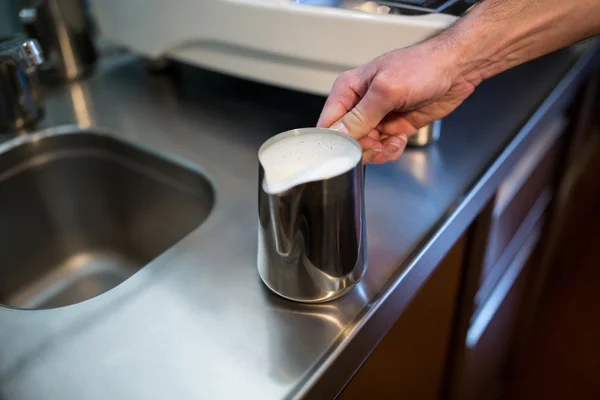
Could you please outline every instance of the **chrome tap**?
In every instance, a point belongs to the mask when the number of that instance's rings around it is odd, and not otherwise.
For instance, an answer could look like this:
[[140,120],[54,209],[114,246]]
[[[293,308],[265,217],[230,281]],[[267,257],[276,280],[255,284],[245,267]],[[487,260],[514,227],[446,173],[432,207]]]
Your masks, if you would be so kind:
[[97,53],[94,43],[94,26],[90,16],[86,10],[82,0],[41,0],[35,7],[21,10],[19,14],[25,35],[38,40],[44,53],[46,61],[40,70],[40,77],[43,84],[57,84],[75,81],[87,75],[94,68],[97,58]]
[[38,74],[38,68],[44,61],[39,44],[35,39],[16,37],[0,43],[0,133],[18,130],[33,125],[39,121],[43,114],[43,101],[39,85]]

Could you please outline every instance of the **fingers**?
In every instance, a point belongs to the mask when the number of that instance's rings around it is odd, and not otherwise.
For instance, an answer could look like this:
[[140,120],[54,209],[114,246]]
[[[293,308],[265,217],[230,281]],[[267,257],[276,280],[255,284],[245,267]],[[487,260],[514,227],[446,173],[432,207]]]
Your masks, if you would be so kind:
[[347,133],[356,138],[359,139],[365,136],[379,125],[382,120],[387,114],[393,110],[393,103],[386,91],[381,89],[381,86],[374,81],[370,86],[360,101],[347,113],[337,122],[330,128]]
[[383,134],[390,135],[398,135],[403,134],[410,136],[418,131],[417,130],[449,114],[453,109],[449,110],[447,105],[434,103],[420,109],[406,112],[393,112],[387,115],[376,128]]
[[379,141],[377,137],[371,137],[371,135],[369,135],[362,138],[358,139],[358,141],[364,151],[371,150],[369,149],[374,149],[380,151],[382,151],[383,146],[381,142]]
[[351,70],[341,74],[335,81],[318,120],[317,127],[329,128],[333,124],[338,121],[350,110],[360,101],[360,95],[366,91],[366,85],[361,83],[361,77],[359,72],[355,70]]
[[399,112],[392,112],[387,115],[376,128],[383,134],[388,135],[404,135],[409,136],[415,133],[419,129],[407,118],[407,114]]
[[405,134],[396,135],[387,137],[382,139],[382,143],[383,147],[381,152],[373,156],[369,161],[370,163],[375,164],[382,164],[391,161],[395,161],[401,156],[405,149],[407,144],[408,138]]
[[363,149],[363,163],[368,163],[383,151],[383,146],[380,140],[379,131],[373,130],[364,137],[357,140]]
[[371,161],[377,158],[378,158],[380,154],[382,154],[381,150],[372,149],[372,150],[365,151],[362,158],[363,164],[367,164],[373,162]]

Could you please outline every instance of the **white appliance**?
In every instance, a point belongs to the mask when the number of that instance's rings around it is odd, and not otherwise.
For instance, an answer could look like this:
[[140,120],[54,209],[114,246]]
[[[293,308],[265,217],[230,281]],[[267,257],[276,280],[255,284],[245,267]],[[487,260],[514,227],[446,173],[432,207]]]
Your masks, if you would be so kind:
[[[393,49],[408,46],[424,39],[449,26],[458,17],[431,8],[393,3],[351,0],[89,0],[93,14],[103,36],[127,47],[140,55],[151,58],[166,57],[236,76],[305,92],[326,95],[336,77],[342,72],[357,66]],[[411,3],[454,3],[458,0],[399,0]]]

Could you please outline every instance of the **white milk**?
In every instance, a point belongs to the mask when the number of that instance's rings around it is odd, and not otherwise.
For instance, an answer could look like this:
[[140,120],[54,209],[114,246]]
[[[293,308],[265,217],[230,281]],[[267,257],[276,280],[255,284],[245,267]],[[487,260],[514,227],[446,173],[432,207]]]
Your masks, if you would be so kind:
[[334,134],[323,132],[316,132],[287,137],[270,145],[262,150],[259,155],[259,159],[263,167],[265,174],[263,186],[264,190],[269,193],[279,193],[299,184],[318,180],[327,179],[345,173],[354,167],[362,159],[362,151],[349,140]]

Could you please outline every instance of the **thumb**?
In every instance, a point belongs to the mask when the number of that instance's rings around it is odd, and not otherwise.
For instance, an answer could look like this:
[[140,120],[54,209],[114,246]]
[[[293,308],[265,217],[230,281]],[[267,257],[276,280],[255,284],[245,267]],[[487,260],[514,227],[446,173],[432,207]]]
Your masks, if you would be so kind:
[[379,124],[386,115],[393,110],[393,106],[389,98],[384,91],[378,89],[372,85],[365,94],[358,104],[347,113],[337,122],[332,125],[331,128],[338,131],[349,134],[355,138],[359,139],[365,136],[379,125]]

